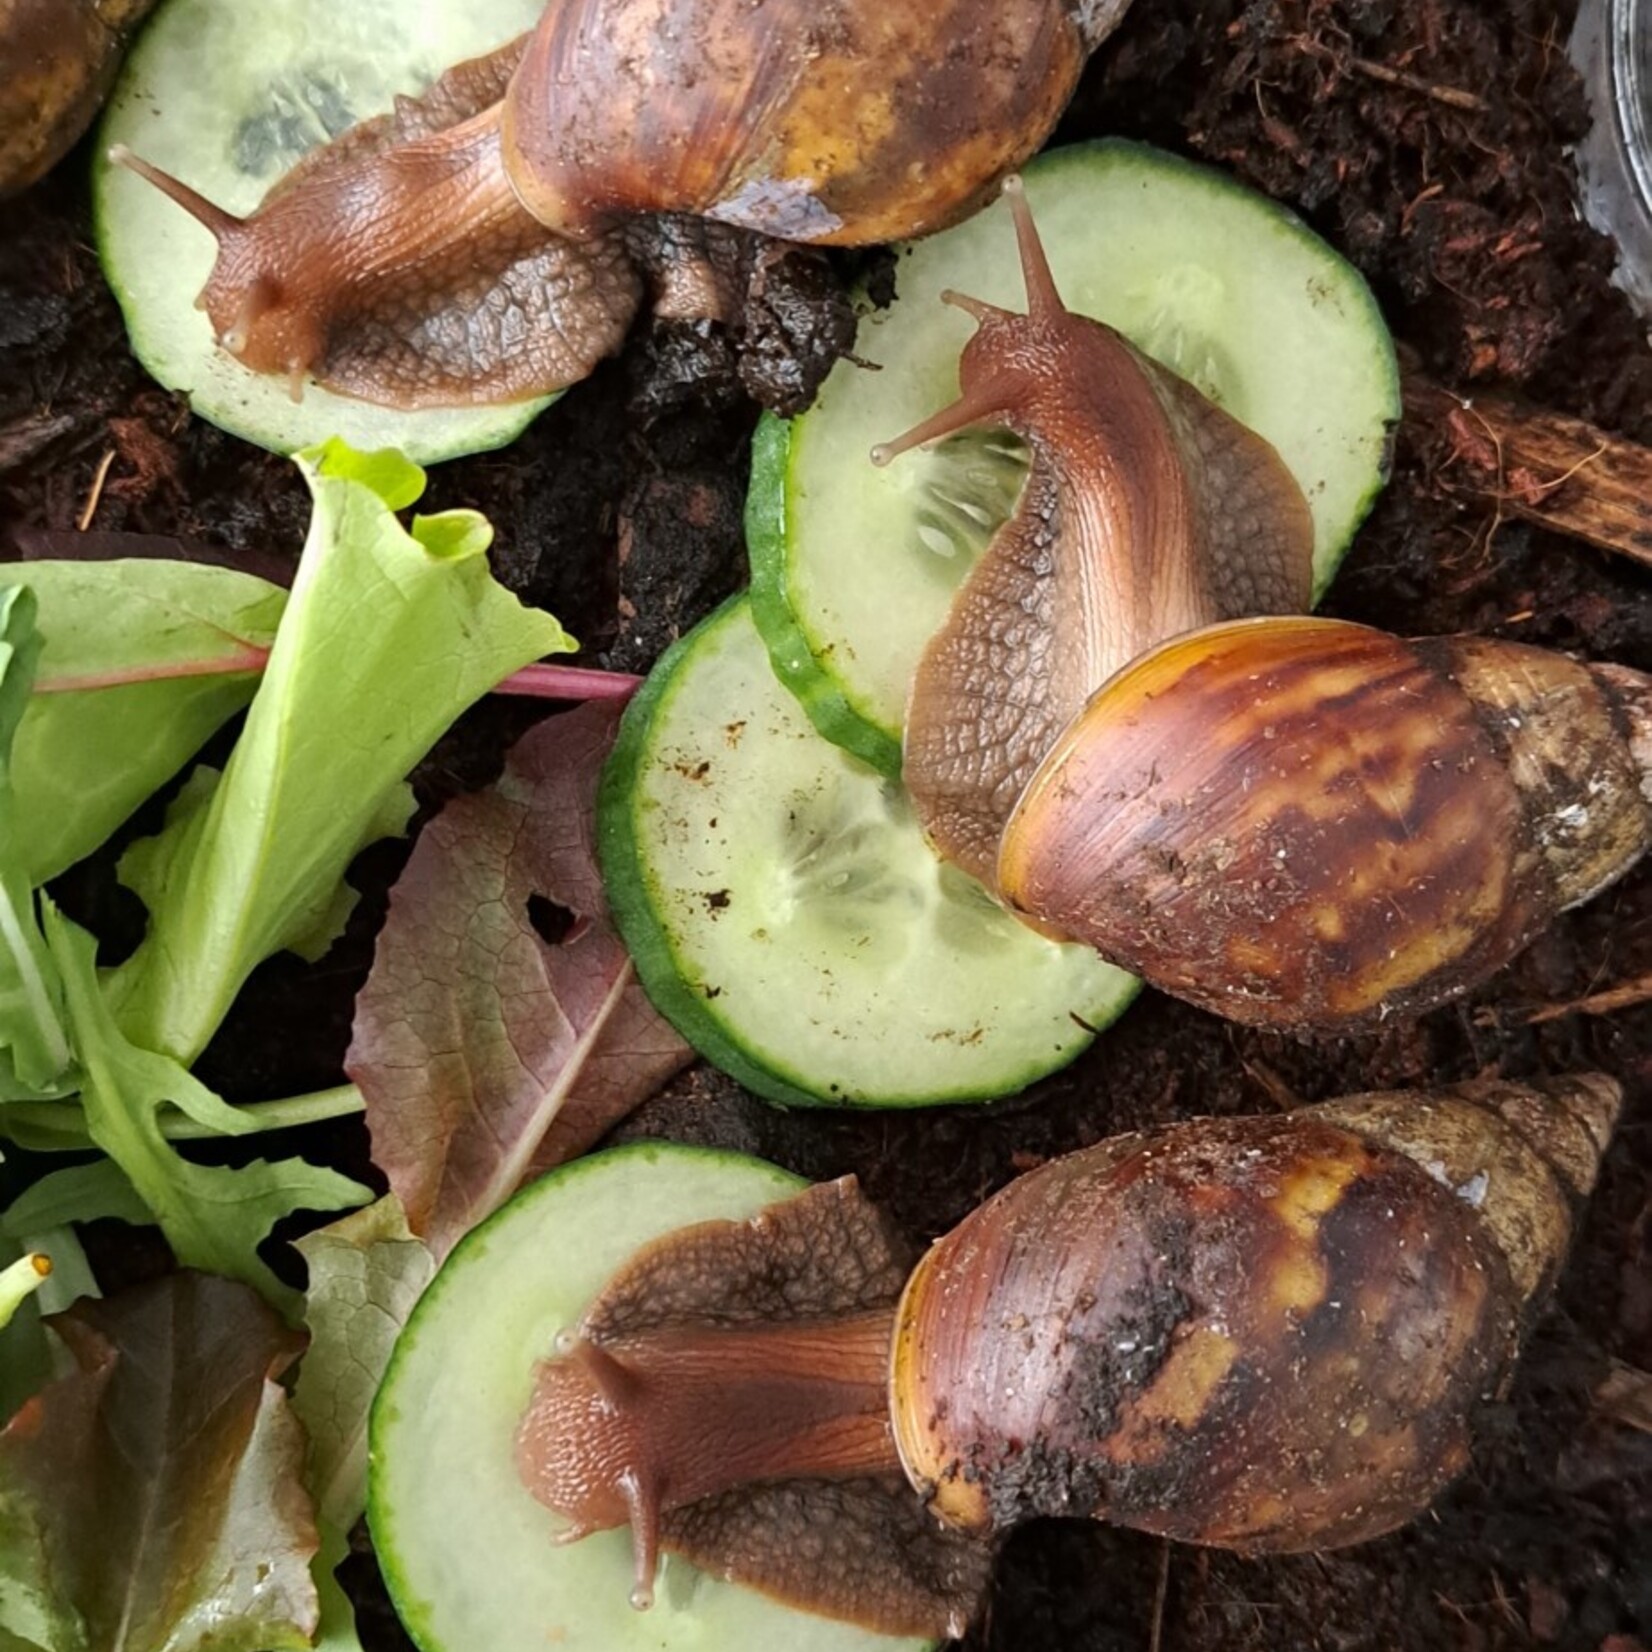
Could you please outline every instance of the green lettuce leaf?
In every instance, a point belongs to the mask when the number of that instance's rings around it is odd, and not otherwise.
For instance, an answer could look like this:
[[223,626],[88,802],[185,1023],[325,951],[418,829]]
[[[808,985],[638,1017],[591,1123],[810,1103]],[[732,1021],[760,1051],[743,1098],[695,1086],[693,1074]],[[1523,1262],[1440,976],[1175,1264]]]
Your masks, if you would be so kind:
[[243,734],[211,796],[197,796],[133,870],[153,914],[147,939],[110,981],[122,1029],[136,1044],[191,1063],[207,1042],[251,969],[275,951],[297,946],[313,950],[338,916],[341,875],[356,852],[406,809],[405,775],[461,712],[519,666],[573,644],[553,618],[526,608],[493,580],[483,554],[492,536],[486,521],[470,510],[417,519],[405,530],[394,515],[422,493],[424,472],[394,453],[360,455],[336,440],[297,456],[316,501],[310,535]]
[[75,1357],[76,1370],[42,1390],[0,1433],[0,1634],[51,1652],[283,1652],[307,1648],[317,1621],[317,1599],[308,1568],[317,1537],[301,1478],[305,1440],[278,1379],[303,1345],[253,1293],[229,1281],[180,1272],[103,1301],[85,1301],[50,1322]]
[[147,558],[101,562],[47,561],[0,566],[0,587],[27,586],[36,596],[45,651],[13,748],[14,827],[30,883],[39,885],[96,848],[152,793],[173,776],[212,733],[251,699],[287,595],[269,582],[231,569]]
[[148,1207],[120,1166],[106,1157],[50,1173],[33,1182],[0,1216],[0,1238],[17,1239],[43,1228],[114,1217],[138,1225],[152,1220]]
[[15,811],[11,780],[11,757],[14,738],[27,706],[43,643],[35,626],[36,598],[27,587],[0,588],[0,1099],[48,1095],[74,1088],[68,1071],[73,1058],[63,1014],[62,991],[37,922],[31,884]]
[[169,1103],[198,1121],[242,1118],[171,1058],[136,1046],[118,1028],[97,980],[94,939],[44,902],[46,936],[64,983],[66,1003],[83,1072],[81,1103],[90,1137],[116,1163],[160,1226],[181,1263],[244,1281],[285,1306],[290,1297],[257,1255],[257,1246],[274,1222],[296,1209],[337,1210],[361,1203],[371,1196],[366,1188],[334,1172],[294,1159],[271,1163],[260,1159],[238,1168],[197,1165],[182,1158],[164,1137],[156,1115]]
[[401,1327],[436,1271],[435,1257],[409,1230],[399,1201],[389,1196],[295,1242],[310,1267],[305,1314],[311,1338],[293,1394],[294,1408],[311,1438],[307,1482],[315,1501],[321,1546],[315,1567],[322,1619],[316,1645],[332,1652],[352,1652],[358,1645],[352,1608],[334,1573],[348,1551],[348,1533],[365,1508],[367,1484],[367,1427],[371,1405]]

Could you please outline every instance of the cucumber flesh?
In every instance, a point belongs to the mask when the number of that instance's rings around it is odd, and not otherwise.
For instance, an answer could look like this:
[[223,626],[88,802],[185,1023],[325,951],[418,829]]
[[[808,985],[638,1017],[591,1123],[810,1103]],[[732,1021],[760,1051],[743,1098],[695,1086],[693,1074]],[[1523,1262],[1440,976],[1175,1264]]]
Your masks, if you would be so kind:
[[532,1498],[516,1475],[514,1433],[530,1396],[535,1364],[552,1353],[557,1332],[573,1327],[599,1289],[639,1246],[677,1227],[719,1218],[742,1219],[798,1190],[799,1179],[759,1160],[671,1144],[642,1144],[584,1158],[532,1184],[461,1242],[420,1301],[397,1343],[371,1418],[369,1520],[380,1565],[401,1619],[423,1652],[769,1652],[917,1652],[931,1643],[886,1637],[794,1610],[665,1556],[651,1611],[630,1608],[633,1566],[628,1532],[605,1531],[566,1547],[555,1544],[562,1520]]
[[244,0],[167,0],[146,27],[123,68],[102,124],[93,180],[97,240],[105,274],[121,305],[134,351],[147,370],[167,388],[188,393],[193,411],[227,431],[276,452],[288,453],[336,434],[363,452],[394,445],[422,464],[499,446],[513,439],[553,397],[502,406],[404,412],[334,395],[311,383],[295,404],[284,380],[252,372],[217,347],[209,320],[193,303],[212,269],[216,243],[209,232],[147,182],[107,160],[108,148],[122,143],[235,214],[248,214],[296,159],[357,121],[388,110],[397,95],[417,95],[451,65],[501,46],[537,22],[544,0],[469,0],[463,5],[407,5],[404,0],[291,0],[253,6]]
[[1131,1000],[1137,984],[1087,948],[1048,941],[1006,913],[972,880],[934,856],[900,787],[820,737],[774,674],[743,597],[716,612],[664,658],[628,711],[598,798],[598,840],[610,904],[649,997],[703,1055],[758,1093],[781,1104],[914,1105],[1002,1097],[1068,1062]]
[[[893,307],[862,322],[855,353],[880,371],[840,361],[809,412],[787,423],[769,417],[759,433],[748,513],[755,614],[781,674],[828,737],[896,774],[905,697],[918,657],[978,554],[1014,506],[1015,450],[1002,431],[973,430],[875,469],[868,448],[901,433],[957,396],[957,359],[974,323],[938,297],[947,287],[1021,313],[1026,302],[1008,207],[1001,202],[962,225],[903,250]],[[1138,144],[1110,140],[1047,152],[1025,169],[1026,188],[1058,287],[1068,308],[1106,320],[1273,444],[1302,486],[1314,517],[1316,594],[1322,592],[1386,477],[1400,394],[1392,342],[1363,277],[1287,210],[1210,170]]]

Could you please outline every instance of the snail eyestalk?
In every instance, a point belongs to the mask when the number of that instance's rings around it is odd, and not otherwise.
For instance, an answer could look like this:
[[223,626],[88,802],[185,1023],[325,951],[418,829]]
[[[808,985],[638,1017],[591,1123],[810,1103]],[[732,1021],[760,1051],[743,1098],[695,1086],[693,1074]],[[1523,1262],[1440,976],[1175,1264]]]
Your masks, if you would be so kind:
[[1066,312],[1055,282],[1027,200],[1023,181],[1017,173],[1004,179],[1002,194],[1008,200],[1015,225],[1018,247],[1028,304],[1028,314],[1035,318],[1053,318]]
[[124,144],[114,144],[108,151],[109,162],[127,169],[148,182],[189,213],[221,242],[244,222],[175,177],[142,158]]
[[[940,293],[941,302],[969,314],[981,329],[1002,325],[1026,327],[1041,321],[1057,322],[1066,315],[1026,200],[1024,187],[1018,174],[1005,179],[1001,192],[1010,202],[1014,216],[1028,308],[1025,317],[949,288]],[[894,439],[875,445],[869,453],[873,464],[881,468],[905,452],[978,424],[992,422],[1027,394],[1025,385],[1010,375],[970,384],[959,399]],[[979,338],[966,347],[966,357]]]
[[993,419],[1005,405],[1009,397],[1005,389],[993,382],[978,387],[891,441],[877,444],[870,451],[871,462],[881,469],[905,452]]

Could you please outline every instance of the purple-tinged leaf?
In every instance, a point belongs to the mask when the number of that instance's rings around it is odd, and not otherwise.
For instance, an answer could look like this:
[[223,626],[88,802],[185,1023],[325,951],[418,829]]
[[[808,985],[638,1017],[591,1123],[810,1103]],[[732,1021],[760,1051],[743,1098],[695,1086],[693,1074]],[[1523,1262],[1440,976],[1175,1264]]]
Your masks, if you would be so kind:
[[0,1644],[7,1638],[9,1605],[57,1628],[56,1643],[114,1652],[272,1652],[308,1647],[318,1616],[308,1563],[318,1544],[310,1504],[301,1481],[306,1443],[278,1379],[304,1344],[248,1287],[210,1276],[180,1272],[101,1301],[85,1299],[50,1321],[80,1367],[30,1399],[0,1434],[0,1574],[13,1588],[0,1594]]
[[368,982],[359,997],[347,1070],[364,1095],[375,1156],[402,1202],[412,1227],[439,1257],[523,1182],[584,1149],[688,1061],[691,1053],[644,998],[624,947],[609,921],[594,851],[594,805],[599,772],[618,725],[619,705],[593,703],[539,724],[516,745],[495,788],[451,802],[425,829],[394,891]]

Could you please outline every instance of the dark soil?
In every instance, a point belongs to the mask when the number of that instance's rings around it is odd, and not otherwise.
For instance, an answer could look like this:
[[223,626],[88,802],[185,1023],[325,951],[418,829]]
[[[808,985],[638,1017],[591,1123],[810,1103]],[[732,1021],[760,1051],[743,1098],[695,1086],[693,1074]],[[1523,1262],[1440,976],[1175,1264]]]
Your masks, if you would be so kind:
[[[1535,1332],[1510,1395],[1487,1408],[1472,1471],[1411,1529],[1352,1551],[1258,1562],[1077,1523],[1027,1528],[1007,1547],[991,1611],[967,1644],[1007,1652],[1560,1648],[1628,1652],[1652,1644],[1652,1437],[1615,1420],[1593,1396],[1613,1359],[1652,1370],[1652,1005],[1533,1021],[1529,1012],[1652,974],[1652,869],[1642,868],[1550,932],[1472,1000],[1364,1038],[1313,1040],[1242,1030],[1150,993],[1070,1071],[997,1106],[902,1115],[778,1114],[704,1067],[692,1069],[621,1130],[752,1150],[816,1178],[853,1170],[916,1238],[939,1233],[1021,1168],[1119,1130],[1202,1113],[1256,1112],[1370,1087],[1599,1068],[1623,1080],[1630,1102],[1553,1308]],[[1571,7],[1546,0],[1144,0],[1094,62],[1058,137],[1131,134],[1217,162],[1296,208],[1368,273],[1394,329],[1431,373],[1464,389],[1495,384],[1652,442],[1652,348],[1608,276],[1612,249],[1578,223],[1567,149],[1584,122],[1579,86],[1563,58]],[[499,573],[585,639],[587,660],[638,669],[743,578],[740,517],[753,406],[737,393],[685,394],[698,344],[657,330],[565,399],[508,451],[442,467],[432,477],[433,506],[476,505],[497,524]],[[302,538],[307,500],[289,467],[193,419],[134,365],[92,253],[81,169],[71,165],[0,216],[0,522],[72,527],[106,451],[114,454],[95,525],[292,553]],[[1330,610],[1405,632],[1475,631],[1652,667],[1652,602],[1646,570],[1500,517],[1492,500],[1455,498],[1434,468],[1441,445],[1402,432],[1395,476],[1331,595]],[[263,969],[202,1066],[233,1097],[272,1097],[335,1081],[383,893],[405,850],[380,846],[355,871],[367,895],[346,942],[315,970],[282,960]],[[427,805],[489,778],[507,741],[540,711],[488,704],[447,737],[418,777]],[[64,880],[64,903],[118,946],[134,917],[99,866]],[[370,1652],[403,1645],[364,1554],[353,1564]],[[158,1264],[123,1232],[96,1249],[111,1282]],[[362,1170],[365,1138],[352,1126],[298,1144]]]

